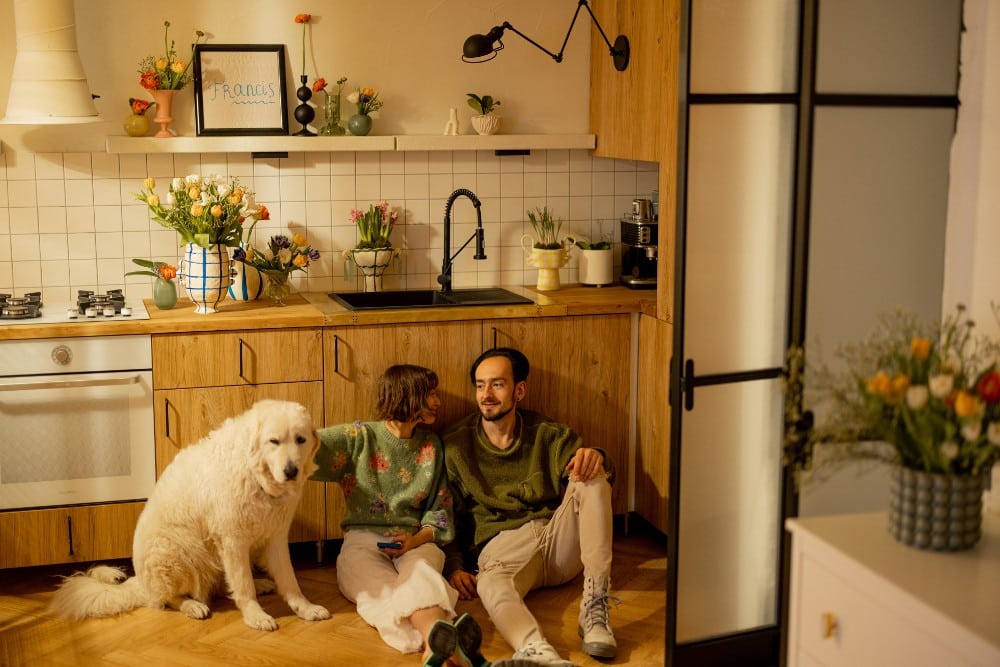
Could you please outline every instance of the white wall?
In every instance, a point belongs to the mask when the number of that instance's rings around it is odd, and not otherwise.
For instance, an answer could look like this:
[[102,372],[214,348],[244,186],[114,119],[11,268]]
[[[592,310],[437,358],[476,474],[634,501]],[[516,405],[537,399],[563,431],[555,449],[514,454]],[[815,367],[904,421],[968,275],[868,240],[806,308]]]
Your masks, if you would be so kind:
[[[591,237],[618,232],[616,222],[636,195],[647,196],[658,185],[656,164],[592,158],[588,151],[535,151],[529,156],[496,157],[491,151],[348,153],[290,153],[288,158],[251,160],[248,154],[107,154],[104,149],[107,134],[121,135],[129,97],[142,97],[137,70],[141,57],[163,53],[163,20],[171,20],[170,36],[180,45],[202,28],[212,43],[286,43],[290,109],[301,61],[301,25],[293,23],[296,13],[314,14],[306,71],[333,80],[347,75],[349,86],[375,86],[385,101],[372,134],[441,134],[451,107],[458,107],[464,133],[470,133],[465,92],[489,93],[501,99],[506,133],[587,133],[589,112],[589,21],[579,20],[561,65],[513,34],[502,53],[491,62],[474,66],[460,61],[463,39],[507,20],[555,52],[559,48],[576,4],[522,0],[495,2],[381,0],[361,3],[270,0],[212,3],[178,0],[160,7],[122,0],[76,0],[78,49],[104,123],[36,128],[0,125],[0,291],[43,290],[49,301],[68,299],[75,290],[120,288],[135,256],[175,261],[177,236],[150,221],[145,206],[133,199],[146,175],[164,182],[174,175],[217,173],[241,178],[272,211],[272,223],[257,227],[257,241],[288,225],[305,232],[323,257],[307,274],[293,274],[296,289],[314,291],[358,289],[358,283],[345,281],[339,252],[354,245],[355,231],[349,220],[350,210],[384,198],[406,213],[393,241],[406,252],[400,271],[386,276],[387,287],[432,287],[441,263],[441,226],[445,199],[457,187],[469,188],[482,198],[489,260],[474,263],[467,251],[456,262],[455,285],[533,284],[536,270],[525,265],[519,237],[529,230],[524,210],[546,203],[568,222],[568,230]],[[12,0],[0,0],[0,115],[4,112],[15,51]],[[195,135],[191,88],[179,94],[174,126],[184,136]],[[473,210],[461,200],[454,208],[459,244],[472,232]],[[149,279],[130,276],[126,287],[147,296]],[[562,276],[565,281],[576,280],[575,260]]]

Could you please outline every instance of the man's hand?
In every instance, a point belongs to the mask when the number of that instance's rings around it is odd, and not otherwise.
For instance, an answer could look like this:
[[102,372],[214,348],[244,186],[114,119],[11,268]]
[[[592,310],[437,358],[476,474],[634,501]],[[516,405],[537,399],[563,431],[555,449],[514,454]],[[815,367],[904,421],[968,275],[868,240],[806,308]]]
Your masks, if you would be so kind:
[[456,570],[449,576],[449,583],[458,591],[460,600],[472,600],[478,598],[476,576],[464,570]]
[[581,447],[577,451],[566,467],[566,470],[570,472],[570,479],[573,481],[585,482],[590,480],[599,475],[605,475],[603,456],[599,450]]

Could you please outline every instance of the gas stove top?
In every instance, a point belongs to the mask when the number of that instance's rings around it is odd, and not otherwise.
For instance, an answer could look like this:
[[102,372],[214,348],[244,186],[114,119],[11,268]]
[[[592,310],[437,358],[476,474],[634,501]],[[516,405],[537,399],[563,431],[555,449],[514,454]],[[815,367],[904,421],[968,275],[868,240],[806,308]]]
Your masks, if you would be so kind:
[[78,290],[76,302],[54,302],[44,301],[40,292],[27,293],[21,296],[13,296],[9,294],[0,294],[0,326],[84,322],[143,320],[149,319],[149,314],[140,298],[126,298],[121,289],[113,289],[103,293],[97,293],[91,290]]

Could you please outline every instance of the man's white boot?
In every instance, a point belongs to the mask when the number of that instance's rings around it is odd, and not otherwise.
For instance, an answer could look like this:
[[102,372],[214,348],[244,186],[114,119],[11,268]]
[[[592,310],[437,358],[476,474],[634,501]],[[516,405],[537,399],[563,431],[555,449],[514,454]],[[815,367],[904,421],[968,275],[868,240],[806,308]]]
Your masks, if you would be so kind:
[[607,658],[614,658],[618,649],[609,621],[609,599],[618,600],[609,596],[610,581],[608,577],[585,577],[583,595],[579,617],[579,634],[582,639],[581,649],[592,657]]

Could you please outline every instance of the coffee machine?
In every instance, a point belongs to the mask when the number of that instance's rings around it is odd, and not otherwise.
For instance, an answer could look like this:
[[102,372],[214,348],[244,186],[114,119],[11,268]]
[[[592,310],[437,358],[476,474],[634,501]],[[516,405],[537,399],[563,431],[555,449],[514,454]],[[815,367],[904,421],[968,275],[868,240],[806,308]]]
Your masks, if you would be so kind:
[[655,289],[657,282],[657,258],[658,224],[651,199],[633,199],[631,213],[620,221],[622,247],[621,282],[628,287],[636,289]]

